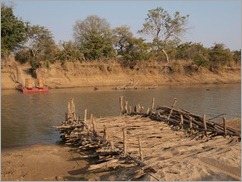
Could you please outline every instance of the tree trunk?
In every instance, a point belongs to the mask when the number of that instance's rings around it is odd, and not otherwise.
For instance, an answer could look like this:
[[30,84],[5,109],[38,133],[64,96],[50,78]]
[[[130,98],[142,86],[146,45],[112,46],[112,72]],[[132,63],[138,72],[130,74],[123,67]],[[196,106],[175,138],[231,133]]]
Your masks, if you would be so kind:
[[168,55],[164,49],[162,49],[162,52],[165,54],[167,63],[169,63],[169,59]]

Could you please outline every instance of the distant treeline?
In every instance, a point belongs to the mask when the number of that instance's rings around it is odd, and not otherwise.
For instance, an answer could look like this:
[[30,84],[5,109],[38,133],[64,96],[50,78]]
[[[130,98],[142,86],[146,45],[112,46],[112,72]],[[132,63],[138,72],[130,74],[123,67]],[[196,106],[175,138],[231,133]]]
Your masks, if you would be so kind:
[[[13,12],[13,7],[2,3],[1,6],[1,54],[2,58],[6,58],[11,54],[15,54],[15,59],[21,63],[29,62],[34,70],[40,66],[44,66],[48,67],[52,64],[58,61],[63,65],[69,61],[115,60],[124,66],[132,68],[138,61],[157,61],[162,63],[168,63],[172,60],[187,60],[191,61],[198,66],[205,67],[211,70],[217,69],[226,66],[232,66],[241,62],[241,50],[233,51],[227,48],[222,44],[214,44],[214,46],[209,48],[204,47],[201,43],[185,42],[180,42],[180,37],[186,32],[187,26],[188,15],[182,16],[178,11],[171,15],[161,7],[149,10],[143,25],[143,29],[139,30],[138,32],[142,38],[135,37],[131,31],[129,26],[121,26],[111,29],[107,20],[94,15],[86,17],[86,19],[76,21],[73,29],[74,37],[74,41],[60,42],[57,46],[54,40],[51,32],[45,27],[38,25],[32,25],[15,16]],[[148,36],[151,41],[149,42],[144,39],[144,36]]]

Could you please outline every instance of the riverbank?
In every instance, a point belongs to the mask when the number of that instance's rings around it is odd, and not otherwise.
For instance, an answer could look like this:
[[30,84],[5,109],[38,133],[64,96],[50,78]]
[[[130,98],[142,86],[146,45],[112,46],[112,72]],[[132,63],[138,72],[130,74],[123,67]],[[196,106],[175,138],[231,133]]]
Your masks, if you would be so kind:
[[[133,129],[127,132],[128,142],[127,149],[130,155],[137,155],[138,148],[136,145],[137,141],[132,139],[134,132],[141,132],[142,140],[142,149],[144,156],[144,162],[159,172],[153,174],[161,180],[173,181],[180,180],[184,181],[191,180],[209,181],[213,180],[220,181],[240,180],[241,162],[241,151],[240,142],[234,141],[233,138],[218,136],[208,140],[205,139],[197,140],[185,137],[183,132],[179,131],[173,131],[166,123],[150,121],[150,119],[137,116],[127,117],[111,117],[96,119],[98,133],[102,132],[104,123],[108,129],[109,136],[115,133],[113,141],[120,140],[122,133],[121,128],[124,124]],[[84,153],[69,151],[74,148],[58,145],[34,145],[24,148],[7,149],[2,151],[2,181],[13,181],[17,180],[26,181],[30,180],[33,181],[77,181],[75,180],[84,181],[119,181],[123,180],[127,181],[133,178],[139,178],[138,181],[143,181],[155,180],[150,176],[145,176],[141,177],[142,173],[135,176],[137,172],[137,167],[130,164],[130,168],[125,168],[121,167],[90,171],[90,167],[96,159],[89,159],[87,160],[81,159],[81,156],[94,154],[91,151]],[[233,126],[234,122],[228,122],[228,126]],[[140,130],[146,128],[145,133]],[[121,127],[116,127],[117,123]],[[150,139],[145,142],[145,138]]]
[[[53,64],[48,68],[40,68],[36,70],[35,77],[40,77],[44,79],[46,85],[47,85],[51,88],[62,88],[85,87],[97,87],[112,86],[114,87],[126,85],[131,83],[137,86],[143,87],[163,85],[190,84],[213,84],[236,83],[240,83],[241,79],[240,73],[240,66],[228,67],[216,72],[212,72],[205,68],[199,68],[190,62],[178,61],[168,65],[155,62],[141,62],[131,69],[122,67],[121,65],[116,62],[111,62],[107,63],[103,62],[92,62],[88,63],[72,62],[67,62],[65,66],[62,66],[58,63]],[[23,84],[26,78],[33,78],[33,73],[30,72],[30,65],[22,65],[11,59],[10,61],[2,63],[2,82],[1,89],[14,89],[19,82]]]
[[64,179],[71,181],[77,179],[83,179],[84,172],[79,169],[84,169],[87,164],[87,162],[83,160],[79,161],[74,159],[76,154],[68,152],[71,148],[58,145],[34,145],[32,146],[18,149],[18,148],[2,150],[2,169],[1,171],[2,181],[14,181],[18,180],[23,181],[54,181],[58,180],[63,181]]

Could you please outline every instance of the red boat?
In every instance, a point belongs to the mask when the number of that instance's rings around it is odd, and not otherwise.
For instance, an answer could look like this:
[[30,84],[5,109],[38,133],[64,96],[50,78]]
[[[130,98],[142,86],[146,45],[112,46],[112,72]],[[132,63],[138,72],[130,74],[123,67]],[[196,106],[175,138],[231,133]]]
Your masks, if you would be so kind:
[[24,93],[44,93],[48,92],[48,87],[38,88],[36,87],[29,89],[24,86],[20,85],[18,87],[17,85],[17,90],[19,90]]

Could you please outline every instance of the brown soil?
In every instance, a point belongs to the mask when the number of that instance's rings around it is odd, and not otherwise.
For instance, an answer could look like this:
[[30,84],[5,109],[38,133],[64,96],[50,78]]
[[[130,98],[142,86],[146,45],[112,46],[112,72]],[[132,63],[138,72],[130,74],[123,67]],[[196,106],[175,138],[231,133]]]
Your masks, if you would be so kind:
[[[107,62],[92,62],[88,63],[72,62],[67,62],[63,68],[59,63],[52,64],[49,68],[39,68],[36,72],[36,77],[40,77],[44,78],[45,84],[52,88],[82,87],[85,86],[95,87],[106,86],[121,86],[127,84],[132,80],[140,86],[171,84],[178,84],[223,83],[240,83],[241,78],[240,75],[240,66],[226,68],[222,71],[215,73],[203,68],[198,68],[190,62],[178,61],[167,65],[155,62],[141,62],[131,69],[122,67],[117,62]],[[23,84],[26,78],[32,78],[30,71],[30,65],[21,65],[13,59],[9,61],[2,61],[2,66],[1,70],[2,74],[2,89],[13,89],[19,82]]]
[[83,160],[74,160],[77,154],[68,152],[71,148],[52,145],[35,145],[26,148],[6,150],[7,151],[2,151],[2,157],[1,155],[2,163],[2,171],[1,175],[3,181],[11,181],[20,180],[26,181],[30,180],[37,181],[43,181],[70,180],[85,180],[83,170],[87,164],[87,162]]

